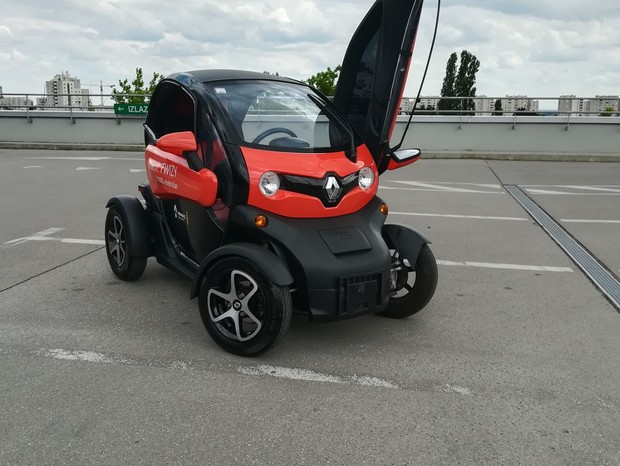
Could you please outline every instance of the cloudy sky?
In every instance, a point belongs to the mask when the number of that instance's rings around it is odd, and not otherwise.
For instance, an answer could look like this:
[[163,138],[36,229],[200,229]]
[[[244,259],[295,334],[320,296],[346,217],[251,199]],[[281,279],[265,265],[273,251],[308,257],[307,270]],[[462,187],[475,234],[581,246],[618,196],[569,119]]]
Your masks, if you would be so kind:
[[[0,84],[6,93],[41,93],[45,82],[63,69],[81,79],[84,88],[98,83],[117,84],[119,79],[133,76],[135,67],[141,66],[148,75],[155,71],[165,74],[176,71],[205,68],[235,68],[275,72],[298,79],[305,79],[317,72],[340,63],[351,35],[371,4],[372,0],[186,0],[174,2],[158,0],[22,0],[3,3],[0,15]],[[451,52],[466,49],[475,54],[481,62],[477,85],[478,93],[493,96],[520,94],[536,96],[620,94],[620,8],[617,0],[443,0],[438,38],[423,95],[439,94],[447,60]],[[432,35],[437,0],[426,0],[412,68],[405,93],[408,97],[416,94]],[[93,85],[91,92],[99,92]]]

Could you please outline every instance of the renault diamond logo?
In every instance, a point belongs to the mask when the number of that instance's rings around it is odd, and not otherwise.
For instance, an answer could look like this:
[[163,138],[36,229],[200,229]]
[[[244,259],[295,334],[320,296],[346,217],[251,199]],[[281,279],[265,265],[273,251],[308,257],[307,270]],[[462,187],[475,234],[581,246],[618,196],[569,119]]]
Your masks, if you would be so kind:
[[339,184],[337,180],[334,176],[329,176],[326,180],[324,187],[326,193],[329,200],[332,201],[336,200],[342,192],[342,188]]

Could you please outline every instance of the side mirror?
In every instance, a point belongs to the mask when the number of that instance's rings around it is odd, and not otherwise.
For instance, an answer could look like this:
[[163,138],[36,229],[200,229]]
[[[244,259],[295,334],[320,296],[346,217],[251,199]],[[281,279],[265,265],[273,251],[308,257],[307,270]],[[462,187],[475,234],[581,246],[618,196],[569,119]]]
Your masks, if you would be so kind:
[[183,156],[185,152],[197,151],[197,145],[195,135],[190,131],[184,131],[182,132],[175,132],[164,135],[157,140],[156,145],[159,149],[179,156]]
[[388,165],[388,170],[392,170],[400,168],[410,164],[414,162],[420,158],[421,154],[420,149],[403,149],[401,150],[397,150],[390,153],[390,159]]

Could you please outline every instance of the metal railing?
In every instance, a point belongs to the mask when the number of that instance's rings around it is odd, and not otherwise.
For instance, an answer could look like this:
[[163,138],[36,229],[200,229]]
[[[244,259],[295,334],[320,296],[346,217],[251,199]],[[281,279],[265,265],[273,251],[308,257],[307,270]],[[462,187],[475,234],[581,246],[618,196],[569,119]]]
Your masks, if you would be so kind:
[[[416,105],[415,115],[436,116],[455,116],[466,117],[489,116],[517,117],[528,116],[566,116],[567,120],[576,117],[601,116],[620,116],[620,100],[614,96],[609,98],[585,97],[572,97],[568,98],[552,97],[534,97],[516,96],[494,97],[481,96],[463,97],[446,97],[433,96],[422,97]],[[50,112],[67,111],[71,114],[78,111],[83,112],[114,112],[114,103],[120,98],[138,98],[147,103],[151,95],[137,94],[59,94],[3,93],[0,97],[0,110],[26,110],[29,117],[31,112]],[[567,108],[573,108],[572,102],[608,102],[613,109],[611,112],[600,108],[594,111],[587,109],[568,110],[560,109],[560,102],[568,102]],[[527,103],[538,102],[534,109],[495,109],[494,105],[497,100]],[[447,102],[457,101],[459,105],[454,108],[440,111],[437,107],[440,100]],[[274,110],[263,109],[252,109],[252,114],[264,115],[274,114]],[[548,102],[558,110],[537,109],[541,102]],[[420,103],[429,100],[437,105],[432,108],[421,108]],[[415,99],[406,97],[401,101],[412,105]],[[411,109],[404,109],[401,105],[401,114],[411,114]],[[99,100],[101,104],[93,104],[93,100]],[[468,108],[473,103],[476,108]],[[487,105],[481,104],[488,101]]]

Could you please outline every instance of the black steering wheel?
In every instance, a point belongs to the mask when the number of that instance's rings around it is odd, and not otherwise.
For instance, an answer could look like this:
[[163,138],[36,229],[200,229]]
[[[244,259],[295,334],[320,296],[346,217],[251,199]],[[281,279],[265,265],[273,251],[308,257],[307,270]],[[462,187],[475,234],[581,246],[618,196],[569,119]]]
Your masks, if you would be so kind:
[[252,144],[256,144],[264,139],[269,136],[278,133],[284,133],[292,137],[298,137],[294,132],[287,128],[281,127],[275,127],[266,130],[262,132],[253,139]]

